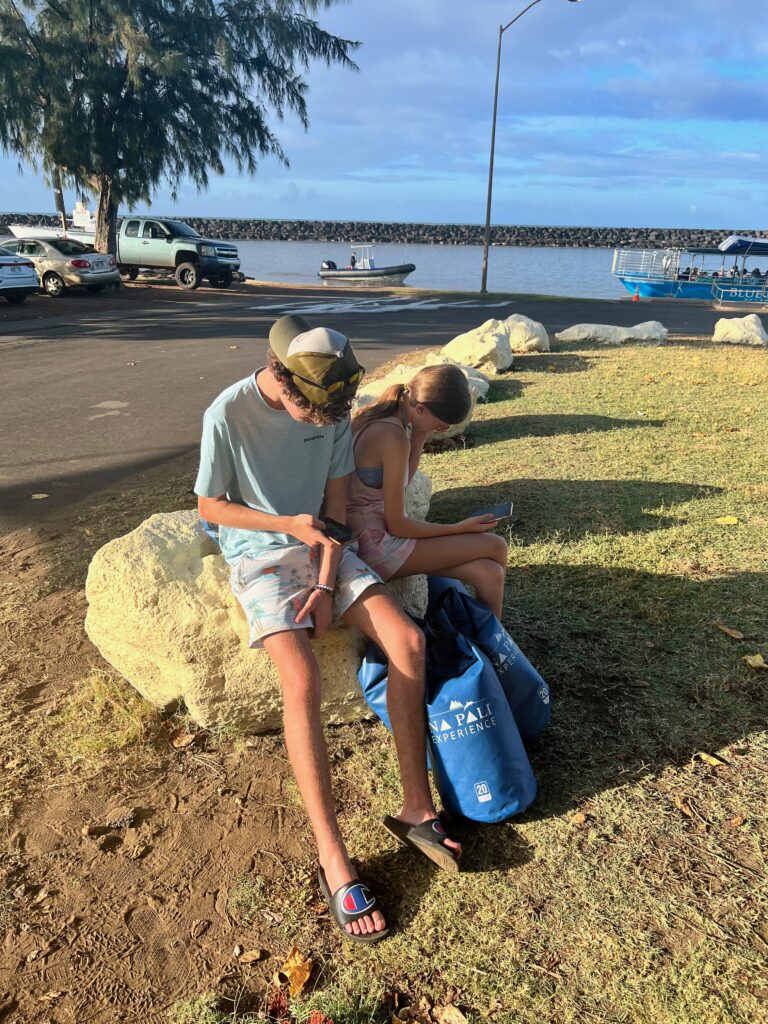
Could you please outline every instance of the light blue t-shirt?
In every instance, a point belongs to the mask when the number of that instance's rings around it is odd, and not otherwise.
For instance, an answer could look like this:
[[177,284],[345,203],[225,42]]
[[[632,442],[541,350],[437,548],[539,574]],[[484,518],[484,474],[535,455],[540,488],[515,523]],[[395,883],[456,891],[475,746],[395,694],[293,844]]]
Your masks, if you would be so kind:
[[[204,414],[200,465],[194,489],[199,496],[218,497],[225,495],[230,500],[267,513],[290,516],[302,514],[319,515],[327,479],[348,475],[354,467],[350,419],[348,415],[335,425],[325,426],[295,421],[286,410],[275,410],[267,404],[256,383],[257,370],[255,374],[230,386],[218,396]],[[301,544],[296,538],[277,532],[247,530],[221,526],[219,533],[221,549],[227,561],[233,563],[244,554],[256,556],[269,548]]]

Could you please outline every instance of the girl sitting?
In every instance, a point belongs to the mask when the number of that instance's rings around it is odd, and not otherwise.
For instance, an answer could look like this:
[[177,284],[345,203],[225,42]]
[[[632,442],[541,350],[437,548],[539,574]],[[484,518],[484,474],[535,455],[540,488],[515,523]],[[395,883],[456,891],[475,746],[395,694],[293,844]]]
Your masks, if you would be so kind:
[[407,384],[393,385],[374,402],[355,414],[352,423],[356,468],[351,477],[347,521],[358,536],[360,557],[385,580],[417,574],[431,574],[458,579],[473,585],[478,600],[501,618],[508,545],[499,535],[486,533],[497,521],[490,515],[473,517],[454,524],[438,524],[407,518],[404,508],[404,491],[417,469],[426,438],[435,431],[441,432],[465,419],[471,407],[471,397],[464,373],[456,366],[449,364],[425,367]]

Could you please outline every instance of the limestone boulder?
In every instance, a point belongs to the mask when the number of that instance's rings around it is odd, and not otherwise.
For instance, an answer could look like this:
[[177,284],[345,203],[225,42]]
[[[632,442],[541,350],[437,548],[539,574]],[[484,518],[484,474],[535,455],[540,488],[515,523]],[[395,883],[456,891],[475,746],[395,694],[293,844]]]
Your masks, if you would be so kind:
[[548,334],[543,324],[521,314],[511,314],[504,322],[509,330],[509,342],[512,353],[550,352],[550,343]]
[[[281,689],[277,675],[266,651],[249,649],[247,622],[229,586],[229,568],[214,542],[201,530],[195,510],[155,514],[130,533],[108,543],[94,555],[85,584],[88,607],[85,629],[102,656],[152,704],[163,709],[183,700],[193,719],[202,726],[229,728],[244,732],[260,732],[281,726]],[[357,631],[340,624],[314,645],[323,677],[322,717],[330,723],[358,720],[368,713],[356,678],[365,642]],[[425,577],[413,577],[390,585],[404,607],[418,616],[424,614],[427,597]],[[406,495],[407,514],[423,519],[427,515],[431,490],[429,479],[418,472]]]
[[649,321],[627,328],[598,324],[579,324],[555,334],[555,338],[558,342],[579,343],[596,343],[608,345],[616,345],[651,342],[659,344],[666,341],[669,333],[667,328],[657,321]]
[[465,432],[472,420],[477,402],[486,399],[489,387],[488,377],[471,367],[460,364],[455,360],[432,353],[426,357],[424,364],[419,366],[400,364],[384,377],[364,384],[357,393],[355,407],[357,409],[362,408],[374,401],[389,388],[395,384],[408,383],[424,366],[447,362],[460,366],[467,380],[472,400],[468,416],[460,423],[439,434],[430,435],[430,439],[438,436],[443,438],[456,436]]
[[474,403],[487,401],[490,385],[489,377],[480,370],[460,363],[453,359],[440,353],[431,352],[426,357],[426,365],[449,364],[457,365],[463,372],[467,380]]
[[509,328],[505,322],[490,318],[478,327],[456,337],[444,346],[440,352],[464,365],[493,372],[502,372],[507,370],[513,365],[513,356],[509,340]]
[[759,316],[755,314],[750,314],[744,317],[721,318],[716,322],[713,341],[717,343],[741,344],[756,346],[768,346],[768,335]]

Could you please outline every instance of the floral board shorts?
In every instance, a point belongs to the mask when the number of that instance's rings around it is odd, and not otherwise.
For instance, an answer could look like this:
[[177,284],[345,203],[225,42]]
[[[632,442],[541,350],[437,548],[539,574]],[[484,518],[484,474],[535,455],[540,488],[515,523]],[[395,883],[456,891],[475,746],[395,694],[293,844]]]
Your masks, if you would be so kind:
[[[311,614],[297,624],[295,618],[310,596],[312,587],[318,580],[321,553],[319,548],[311,548],[305,545],[291,545],[281,548],[275,548],[257,556],[244,555],[233,565],[230,579],[232,590],[244,611],[250,629],[250,648],[262,648],[264,638],[272,634],[289,630],[313,628]],[[339,565],[333,602],[333,618],[335,623],[369,587],[382,583],[381,577],[358,557],[356,543],[345,545]]]

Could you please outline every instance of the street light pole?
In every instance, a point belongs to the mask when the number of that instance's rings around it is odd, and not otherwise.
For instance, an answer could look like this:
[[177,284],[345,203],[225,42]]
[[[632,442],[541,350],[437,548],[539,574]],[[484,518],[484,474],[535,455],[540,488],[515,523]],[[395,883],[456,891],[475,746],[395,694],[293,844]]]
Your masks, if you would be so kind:
[[[542,0],[533,0],[527,6],[505,25],[499,27],[493,109],[487,197],[486,217],[484,235],[482,270],[481,293],[487,293],[487,276],[491,215],[496,126],[500,72],[501,51],[503,34],[530,9],[538,4]],[[581,0],[569,0],[569,2],[576,3]]]

